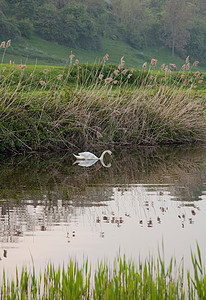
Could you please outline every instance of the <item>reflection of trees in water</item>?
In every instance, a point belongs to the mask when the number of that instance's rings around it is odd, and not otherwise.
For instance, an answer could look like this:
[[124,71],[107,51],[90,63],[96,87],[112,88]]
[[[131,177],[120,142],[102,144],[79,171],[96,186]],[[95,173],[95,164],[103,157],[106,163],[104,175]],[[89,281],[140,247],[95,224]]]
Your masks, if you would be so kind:
[[[204,184],[205,180],[206,148],[176,148],[172,149],[166,148],[142,147],[128,155],[128,150],[114,152],[112,167],[107,170],[97,163],[90,168],[84,168],[72,165],[72,155],[68,154],[57,157],[52,155],[21,157],[2,159],[0,174],[0,191],[1,239],[8,239],[14,241],[22,237],[22,232],[38,230],[49,230],[53,223],[70,222],[78,212],[83,214],[86,207],[106,205],[106,201],[113,199],[113,188],[118,187],[123,194],[133,184],[150,184],[144,187],[148,193],[156,191],[161,198],[166,194],[170,194],[174,200],[178,200],[177,209],[177,215],[184,227],[186,220],[191,223],[198,212],[198,205],[193,202],[199,200],[205,188]],[[162,202],[154,219],[147,213],[145,218],[139,218],[139,226],[152,227],[156,223],[161,224],[161,216],[167,213],[167,203]],[[119,226],[124,223],[124,219],[128,217],[126,210],[122,216],[105,215],[100,217],[101,222],[106,221]],[[145,198],[141,208],[146,212],[154,210],[154,204]],[[189,208],[189,213],[185,213],[185,208]],[[103,221],[103,217],[108,218]]]

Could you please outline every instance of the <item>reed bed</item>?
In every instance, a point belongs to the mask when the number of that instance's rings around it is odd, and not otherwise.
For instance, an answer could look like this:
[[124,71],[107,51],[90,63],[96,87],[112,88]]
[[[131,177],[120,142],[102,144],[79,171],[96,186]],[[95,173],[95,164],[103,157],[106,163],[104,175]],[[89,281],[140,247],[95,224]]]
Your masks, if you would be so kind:
[[140,144],[147,145],[177,143],[187,143],[205,141],[206,135],[206,119],[205,100],[201,93],[195,93],[193,89],[203,84],[204,75],[197,72],[195,74],[188,72],[174,74],[170,71],[161,71],[157,74],[151,70],[143,71],[128,70],[124,67],[106,66],[104,63],[87,66],[71,65],[60,70],[59,68],[46,69],[36,72],[35,66],[31,73],[31,67],[20,65],[1,66],[0,75],[0,151],[25,151],[42,150],[77,149],[98,145],[117,145]]
[[16,269],[16,277],[12,280],[8,280],[4,272],[3,280],[0,284],[0,289],[1,299],[205,299],[206,295],[206,280],[205,267],[202,261],[199,247],[197,244],[197,255],[191,252],[194,276],[188,270],[185,278],[183,263],[177,264],[176,260],[172,257],[168,266],[160,256],[156,259],[150,257],[142,262],[140,258],[138,263],[126,259],[125,256],[116,258],[112,267],[105,263],[100,263],[94,272],[91,271],[91,266],[87,261],[80,267],[76,261],[70,260],[68,265],[56,268],[51,263],[46,266],[43,272],[37,275],[34,266],[32,272],[24,267],[20,273]]

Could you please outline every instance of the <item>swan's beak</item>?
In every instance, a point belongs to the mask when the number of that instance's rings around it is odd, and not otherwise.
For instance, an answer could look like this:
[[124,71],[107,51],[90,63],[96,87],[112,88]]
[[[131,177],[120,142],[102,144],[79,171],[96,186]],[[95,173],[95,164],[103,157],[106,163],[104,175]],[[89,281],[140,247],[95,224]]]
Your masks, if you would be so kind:
[[112,154],[110,155],[111,157],[112,159]]

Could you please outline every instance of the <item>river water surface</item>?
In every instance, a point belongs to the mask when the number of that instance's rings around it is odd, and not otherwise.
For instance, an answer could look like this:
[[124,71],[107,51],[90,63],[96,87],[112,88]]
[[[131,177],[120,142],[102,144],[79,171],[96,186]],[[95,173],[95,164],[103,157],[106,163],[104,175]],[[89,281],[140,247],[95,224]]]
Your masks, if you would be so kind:
[[[105,167],[98,161],[90,166],[83,166],[74,164],[75,160],[72,154],[15,156],[10,157],[0,156],[0,277],[4,268],[9,277],[14,276],[16,267],[28,266],[32,268],[33,262],[37,270],[44,269],[45,263],[52,262],[57,266],[63,263],[67,264],[71,256],[81,262],[88,258],[92,265],[96,265],[98,261],[106,260],[111,263],[119,253],[138,261],[140,257],[144,258],[150,255],[158,256],[158,248],[167,261],[173,256],[180,262],[184,256],[184,264],[188,270],[191,266],[190,250],[195,251],[198,241],[204,261],[206,257],[206,146],[197,146],[146,148],[113,150],[112,164],[105,155]],[[101,150],[96,150],[95,154],[101,154]]]

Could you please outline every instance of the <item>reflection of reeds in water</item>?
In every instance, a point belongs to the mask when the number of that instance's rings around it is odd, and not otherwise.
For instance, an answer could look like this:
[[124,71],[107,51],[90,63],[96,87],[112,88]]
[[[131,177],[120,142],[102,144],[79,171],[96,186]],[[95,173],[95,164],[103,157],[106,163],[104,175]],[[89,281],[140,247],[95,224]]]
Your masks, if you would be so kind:
[[[122,166],[128,166],[128,171],[125,172],[126,176],[122,181],[124,184],[121,185],[122,190],[129,188],[125,183],[133,182],[145,183],[149,184],[148,191],[152,190],[163,199],[166,194],[177,203],[174,206],[178,218],[181,222],[182,229],[189,224],[193,224],[195,216],[197,215],[200,209],[196,201],[200,200],[203,192],[204,192],[204,182],[206,177],[205,158],[205,149],[189,148],[182,151],[181,147],[170,150],[169,148],[164,148],[157,150],[150,148],[147,153],[147,149],[142,148],[141,154],[136,158],[136,164],[133,156],[126,157],[123,152],[121,164],[119,164],[119,174],[122,174]],[[161,222],[161,216],[167,213],[167,209],[168,201],[162,201],[162,206],[159,206],[159,213],[140,221],[141,226],[146,223],[147,227],[150,227]],[[152,209],[154,213],[153,203],[145,200],[144,206],[146,211]],[[141,155],[143,151],[146,151],[144,155]]]
[[[111,168],[105,169],[98,163],[90,168],[83,168],[76,166],[72,166],[71,155],[67,154],[58,158],[53,156],[45,158],[41,156],[12,158],[2,162],[2,167],[0,172],[1,184],[0,193],[1,219],[8,215],[10,223],[4,223],[9,229],[1,231],[1,238],[7,232],[6,236],[15,239],[21,237],[22,231],[31,230],[24,225],[28,224],[38,230],[48,229],[53,222],[70,221],[66,216],[73,216],[79,207],[83,210],[87,207],[109,207],[109,201],[113,200],[114,187],[124,194],[128,189],[132,190],[132,185],[139,184],[144,186],[145,194],[138,197],[138,202],[133,202],[132,206],[139,205],[139,209],[143,214],[139,213],[138,220],[140,226],[152,227],[157,224],[161,224],[162,216],[167,213],[167,205],[168,195],[178,201],[175,206],[177,216],[183,227],[187,224],[192,224],[199,211],[199,206],[195,201],[199,200],[204,189],[205,167],[205,149],[193,148],[184,149],[178,148],[173,149],[148,147],[150,148],[140,148],[128,155],[129,149],[115,152]],[[107,208],[105,217],[110,224],[122,226],[130,213],[125,209],[121,215],[113,215]],[[152,191],[160,200],[158,209],[154,214],[154,203],[146,195]],[[27,211],[27,204],[40,209],[41,213],[36,213],[39,219],[32,219],[34,214]],[[15,216],[21,216],[22,228],[15,225]],[[102,223],[104,215],[95,215],[94,222],[98,216]]]
[[48,190],[54,188],[62,190],[64,187],[70,189],[70,193],[82,192],[92,184],[120,184],[143,183],[147,183],[151,184],[156,183],[172,184],[178,181],[181,185],[188,186],[195,185],[201,181],[201,172],[206,164],[205,159],[206,148],[202,147],[188,148],[180,148],[158,147],[141,147],[134,149],[122,149],[114,151],[112,167],[108,169],[104,169],[98,162],[90,168],[83,168],[76,166],[72,166],[73,161],[71,154],[63,154],[57,157],[53,155],[20,157],[7,159],[1,162],[2,167],[0,171],[1,179],[1,184],[4,183],[3,185],[17,190],[19,195],[22,193],[23,198],[26,190],[35,193],[37,190],[40,195],[42,189],[46,188]]
[[[134,183],[157,184],[157,183],[174,185],[174,189],[179,191],[178,186],[184,187],[184,193],[188,195],[188,200],[197,200],[198,197],[194,198],[192,194],[195,187],[199,187],[195,193],[201,194],[201,182],[203,181],[206,149],[192,148],[185,149],[177,148],[173,149],[165,148],[143,147],[133,151],[129,149],[119,152],[115,150],[111,169],[105,169],[98,163],[90,168],[83,168],[76,166],[71,166],[71,155],[69,154],[60,157],[50,156],[44,157],[38,156],[25,158],[20,157],[16,159],[12,158],[6,162],[2,163],[1,174],[1,184],[0,197],[4,199],[25,199],[28,195],[32,195],[34,199],[44,199],[42,195],[47,194],[51,201],[53,196],[58,193],[63,199],[68,200],[74,195],[79,196],[90,192],[90,185],[109,184],[118,184],[125,185]],[[181,200],[181,193],[177,192]]]

